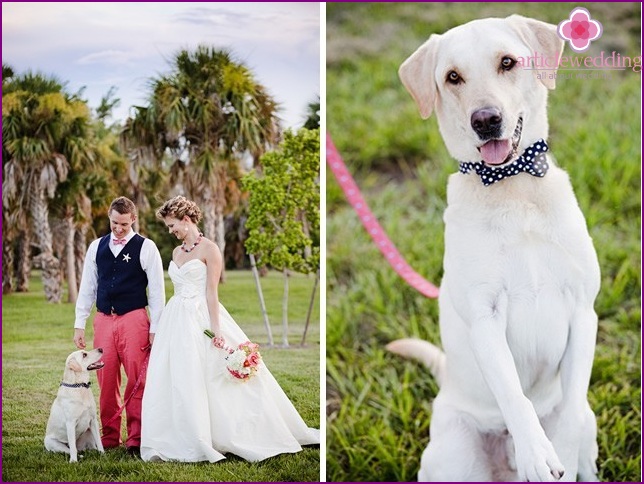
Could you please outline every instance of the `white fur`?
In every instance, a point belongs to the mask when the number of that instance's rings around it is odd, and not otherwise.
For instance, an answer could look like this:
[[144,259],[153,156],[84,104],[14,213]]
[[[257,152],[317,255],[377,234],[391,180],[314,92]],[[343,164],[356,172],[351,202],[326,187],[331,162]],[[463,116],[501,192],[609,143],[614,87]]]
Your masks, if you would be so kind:
[[[105,452],[100,437],[95,401],[91,389],[82,387],[76,388],[60,386],[56,397],[52,405],[45,436],[44,443],[46,450],[54,452],[62,452],[70,454],[70,462],[78,462],[78,451],[90,449],[97,449],[100,453]],[[88,366],[94,365],[102,359],[102,349],[98,348],[90,351],[80,350],[71,353],[67,358],[62,382],[72,384],[89,382],[89,373]]]
[[[392,351],[423,360],[440,375],[441,390],[434,401],[429,444],[422,456],[419,481],[555,481],[596,480],[596,421],[586,399],[594,354],[597,320],[593,305],[601,283],[598,262],[586,224],[566,173],[549,160],[550,170],[543,179],[523,173],[486,187],[475,173],[451,175],[448,185],[448,206],[444,215],[445,233],[444,273],[439,300],[441,336],[444,356],[437,350],[406,339],[389,345]],[[482,19],[460,26],[440,35],[434,35],[402,64],[399,75],[426,119],[435,110],[443,138],[452,156],[461,161],[480,161],[480,140],[469,123],[474,110],[494,105],[504,115],[503,137],[511,137],[519,116],[525,119],[518,152],[549,134],[546,113],[547,89],[555,88],[553,79],[538,80],[537,72],[517,67],[506,73],[498,69],[502,56],[527,56],[539,52],[554,56],[563,50],[563,41],[556,36],[556,26],[518,16],[501,19]],[[446,82],[446,73],[455,68],[466,82],[456,86]]]

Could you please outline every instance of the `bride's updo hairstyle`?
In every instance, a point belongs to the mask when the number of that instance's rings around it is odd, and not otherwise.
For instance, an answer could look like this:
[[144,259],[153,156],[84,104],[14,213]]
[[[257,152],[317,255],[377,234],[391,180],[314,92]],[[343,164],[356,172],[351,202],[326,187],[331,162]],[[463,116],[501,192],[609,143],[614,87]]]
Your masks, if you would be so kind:
[[181,220],[184,216],[188,216],[193,223],[197,224],[202,218],[202,214],[200,209],[197,204],[179,195],[165,202],[156,212],[156,217],[161,220],[169,216]]

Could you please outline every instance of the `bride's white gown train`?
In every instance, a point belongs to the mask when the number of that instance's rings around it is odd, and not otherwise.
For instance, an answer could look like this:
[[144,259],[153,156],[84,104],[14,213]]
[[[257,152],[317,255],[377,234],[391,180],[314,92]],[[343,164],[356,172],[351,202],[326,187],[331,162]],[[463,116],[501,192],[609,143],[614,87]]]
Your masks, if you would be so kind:
[[[210,327],[206,298],[206,266],[200,259],[193,259],[179,267],[174,262],[170,263],[169,274],[174,284],[175,295],[168,301],[161,317],[150,357],[143,399],[141,454],[143,460],[209,461],[214,462],[225,458],[224,454],[231,453],[250,461],[259,461],[278,454],[301,451],[301,445],[320,443],[319,430],[308,427],[274,378],[263,363],[255,376],[245,382],[232,380],[227,374],[224,351],[213,347],[210,339],[203,334],[203,330]],[[223,306],[220,304],[220,324],[227,346],[234,347],[248,339]]]

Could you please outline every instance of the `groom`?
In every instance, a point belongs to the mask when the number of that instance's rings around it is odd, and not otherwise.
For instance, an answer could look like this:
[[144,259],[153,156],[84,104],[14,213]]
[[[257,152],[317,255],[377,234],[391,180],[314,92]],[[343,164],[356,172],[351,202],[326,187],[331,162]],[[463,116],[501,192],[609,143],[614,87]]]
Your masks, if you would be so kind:
[[[146,374],[140,373],[147,354],[146,347],[153,341],[157,323],[165,303],[164,275],[161,257],[155,243],[133,232],[132,225],[136,221],[137,213],[134,203],[126,197],[119,197],[112,202],[108,211],[111,233],[91,243],[86,255],[76,308],[74,342],[80,350],[86,347],[84,329],[92,307],[96,302],[97,311],[94,321],[94,337],[93,346],[103,348],[104,367],[97,374],[100,391],[100,414],[102,425],[102,443],[105,449],[121,446],[121,364],[124,368],[127,378],[124,398],[127,421],[127,433],[126,448],[131,455],[139,455],[141,432],[141,406]],[[145,307],[149,305],[150,319]]]

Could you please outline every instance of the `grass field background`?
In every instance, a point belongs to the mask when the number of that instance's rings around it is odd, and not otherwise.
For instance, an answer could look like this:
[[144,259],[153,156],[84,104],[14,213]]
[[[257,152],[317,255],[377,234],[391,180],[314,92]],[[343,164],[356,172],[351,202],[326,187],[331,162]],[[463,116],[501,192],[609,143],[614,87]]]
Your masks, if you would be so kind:
[[[396,76],[399,64],[432,34],[476,18],[520,14],[556,24],[567,17],[574,6],[583,6],[604,25],[603,37],[594,43],[587,55],[616,51],[632,57],[640,54],[640,4],[435,3],[327,3],[327,128],[380,222],[411,266],[438,285],[442,275],[444,207],[447,177],[458,168],[445,149],[434,117],[422,122],[413,101]],[[327,480],[331,481],[415,481],[421,454],[427,444],[432,401],[438,389],[426,368],[385,353],[384,345],[391,340],[411,335],[439,343],[437,301],[426,299],[403,282],[386,263],[360,225],[359,219],[346,203],[329,170],[327,191]],[[602,481],[640,481],[641,463],[641,301],[640,202],[641,150],[641,73],[611,71],[609,79],[562,79],[549,97],[550,146],[557,163],[569,173],[597,250],[602,272],[602,288],[595,306],[600,318],[598,340],[589,397],[599,422],[599,473]]]
[[[67,355],[76,349],[73,340],[74,304],[51,305],[46,303],[38,274],[34,273],[30,292],[5,296],[2,301],[2,478],[3,482],[18,481],[120,481],[176,482],[189,481],[320,481],[320,453],[318,448],[307,447],[301,453],[280,455],[258,463],[248,463],[234,456],[217,463],[145,463],[127,455],[124,448],[107,451],[102,457],[97,451],[88,451],[78,464],[68,464],[69,456],[45,451],[43,441],[49,412],[57,391]],[[261,347],[260,351],[266,364],[309,426],[319,428],[320,392],[320,346],[319,303],[314,306],[306,346],[299,347],[314,280],[310,277],[295,275],[290,278],[289,337],[292,347],[288,349]],[[251,340],[264,345],[267,341],[254,282],[250,271],[227,271],[227,283],[220,286],[219,292],[221,301]],[[281,342],[282,274],[272,272],[261,280],[275,343]],[[91,318],[87,326],[87,340],[92,344]],[[93,393],[98,397],[96,377],[91,375]],[[174,293],[167,278],[166,299]]]

